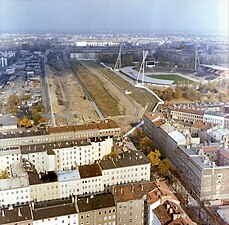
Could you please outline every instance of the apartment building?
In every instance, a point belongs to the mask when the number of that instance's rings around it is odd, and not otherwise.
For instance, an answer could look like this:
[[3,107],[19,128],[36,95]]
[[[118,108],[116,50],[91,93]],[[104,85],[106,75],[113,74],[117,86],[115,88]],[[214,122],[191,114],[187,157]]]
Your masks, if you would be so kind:
[[174,136],[169,135],[161,126],[163,125],[164,121],[160,120],[152,122],[150,113],[144,116],[144,120],[143,131],[153,140],[158,144],[163,155],[165,156],[172,162],[181,178],[187,186],[192,193],[196,194],[196,196],[202,200],[221,200],[229,198],[229,188],[227,182],[227,177],[229,177],[229,166],[221,166],[217,165],[215,161],[211,160],[204,154],[200,151],[194,150],[199,144],[194,144],[195,148],[194,149],[192,144],[188,143],[185,145],[178,142]]
[[101,160],[99,163],[102,169],[103,182],[105,189],[109,186],[109,187],[115,185],[127,183],[141,181],[149,181],[150,179],[150,166],[151,166],[150,162],[144,154],[144,153],[137,151],[129,151],[122,153],[117,159],[113,159]]
[[135,183],[116,186],[113,188],[113,192],[115,200],[117,207],[117,219],[116,224],[119,225],[127,224],[130,225],[141,225],[145,224],[145,218],[144,220],[145,212],[145,202],[147,193],[155,188],[155,186],[153,182],[143,182],[139,183]]
[[32,202],[26,205],[18,207],[14,207],[5,208],[0,210],[0,224],[18,224],[29,225],[33,224],[40,225],[46,224],[55,225],[63,224],[70,225],[78,224],[79,225],[137,225],[146,224],[153,225],[184,224],[195,225],[181,208],[180,203],[164,182],[142,182],[138,183],[126,184],[114,187],[112,193],[107,193],[101,192],[93,195],[71,196],[67,199],[58,199],[41,202]]
[[29,183],[27,177],[13,177],[15,178],[5,179],[0,179],[0,208],[3,207],[8,207],[14,205],[28,204],[30,202],[29,187]]
[[[5,206],[25,204],[30,201],[40,202],[41,201],[47,201],[60,198],[66,198],[72,195],[78,195],[96,193],[106,190],[108,190],[114,185],[127,183],[131,182],[148,181],[150,180],[150,162],[142,152],[134,151],[130,151],[122,154],[116,159],[112,159],[102,160],[94,164],[77,166],[77,168],[73,170],[56,172],[52,171],[38,173],[34,165],[24,158],[20,163],[11,166],[12,176],[9,178],[0,180],[1,205]],[[22,196],[17,194],[23,189]],[[24,183],[17,182],[20,178]],[[13,198],[10,201],[9,198]]]
[[99,194],[95,195],[80,197],[77,198],[76,203],[78,207],[79,213],[79,225],[116,225],[116,205],[112,194],[110,193],[102,193],[104,194]]
[[196,122],[202,122],[203,120],[204,115],[204,111],[197,110],[191,109],[172,109],[171,111],[171,115],[173,119],[175,119],[179,120],[193,123]]
[[90,165],[79,166],[79,171],[81,179],[80,180],[81,190],[82,194],[94,193],[99,192],[104,190],[103,183],[103,178],[101,169],[99,165],[100,164],[95,163]]
[[59,172],[57,174],[57,178],[59,182],[60,194],[60,198],[67,198],[72,195],[77,195],[82,194],[81,182],[80,178],[80,174],[78,170],[73,170],[69,171],[65,171]]
[[39,202],[42,201],[47,201],[53,199],[58,199],[60,195],[60,190],[59,183],[57,179],[57,174],[56,176],[55,172],[50,172],[43,174],[38,174],[35,168],[34,168],[32,164],[30,168],[31,169],[28,173],[29,187],[29,192],[31,201]]
[[90,138],[101,137],[99,138],[106,137],[116,137],[120,135],[121,128],[112,120],[106,120],[99,123],[92,123],[84,125],[67,126],[53,127],[48,127],[45,129],[35,131],[19,132],[8,132],[0,133],[0,147],[5,147],[18,146],[49,143],[65,141],[86,139]]
[[5,148],[0,148],[0,166],[1,164],[0,170],[5,170],[3,169],[9,170],[10,166],[12,163],[21,159],[21,153],[19,147],[13,147],[11,148],[7,147]]
[[191,123],[201,123],[201,122],[215,125],[219,125],[226,128],[229,128],[229,116],[228,114],[221,111],[212,111],[208,110],[205,108],[198,108],[194,109],[188,108],[178,108],[176,107],[170,110],[170,112],[171,118],[177,120],[186,122]]
[[31,208],[33,220],[33,225],[57,225],[61,224],[66,225],[78,225],[78,213],[75,206],[75,203],[70,200],[55,200],[51,201],[32,204]]
[[35,167],[38,172],[51,171],[58,171],[71,170],[75,168],[79,165],[85,165],[90,164],[95,162],[95,160],[101,159],[112,151],[113,145],[113,137],[102,137],[96,138],[91,138],[78,140],[64,141],[48,143],[41,144],[27,145],[21,146],[20,150],[22,157],[33,163]]

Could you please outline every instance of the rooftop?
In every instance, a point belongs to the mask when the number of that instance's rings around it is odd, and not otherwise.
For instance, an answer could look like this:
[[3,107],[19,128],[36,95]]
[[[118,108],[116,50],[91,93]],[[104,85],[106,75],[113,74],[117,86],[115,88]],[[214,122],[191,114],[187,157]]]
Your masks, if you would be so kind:
[[79,171],[81,179],[93,177],[100,176],[102,176],[102,172],[100,166],[97,164],[96,163],[89,165],[85,165],[79,166]]
[[136,183],[123,185],[115,186],[114,189],[114,197],[117,203],[118,202],[125,202],[138,199],[142,199],[145,194],[149,194],[148,193],[156,188],[156,186],[154,182],[148,182],[146,183]]
[[12,177],[14,178],[0,179],[0,190],[7,190],[19,188],[27,187],[29,186],[29,182],[27,177]]
[[52,133],[67,132],[74,132],[84,130],[93,130],[98,129],[96,130],[104,129],[119,128],[119,127],[114,121],[110,120],[106,120],[106,121],[98,123],[92,123],[84,125],[68,126],[52,127],[48,127],[47,130],[48,133]]
[[1,209],[0,212],[0,224],[14,224],[18,222],[32,220],[32,218],[31,211],[29,206],[25,206],[21,207],[17,207],[10,209]]
[[79,207],[79,212],[85,212],[89,211],[94,210],[105,208],[115,207],[115,202],[112,194],[110,193],[103,193],[105,194],[100,194],[92,196],[82,197],[78,197],[77,201],[78,209]]
[[34,172],[28,173],[29,177],[29,184],[31,185],[42,184],[46,183],[55,182],[57,181],[57,176],[55,172],[49,172],[46,174],[39,175],[35,170]]
[[102,169],[102,170],[119,168],[124,167],[134,166],[139,165],[149,164],[150,162],[144,154],[145,153],[143,153],[139,151],[129,151],[125,152],[119,156],[120,158],[111,159],[101,160],[100,163],[99,163]]
[[77,212],[75,206],[71,201],[72,200],[55,200],[51,201],[38,203],[34,205],[33,216],[34,220],[39,220],[56,217],[64,216],[74,214],[78,213]]
[[61,182],[65,181],[78,180],[80,179],[80,174],[78,170],[70,170],[72,171],[68,171],[58,172],[57,177],[58,177],[58,181]]
[[197,110],[191,109],[187,109],[176,108],[172,109],[172,111],[183,112],[183,113],[192,114],[200,115],[204,115],[204,111]]
[[154,183],[156,187],[149,192],[148,195],[148,199],[149,197],[147,204],[153,204],[159,200],[162,199],[165,201],[168,200],[172,201],[178,204],[179,204],[179,201],[169,188],[164,182],[154,182]]
[[8,148],[0,148],[0,156],[6,155],[19,154],[20,153],[20,149],[17,147],[10,147],[12,148],[6,147]]
[[87,139],[83,139],[81,140],[67,141],[55,142],[49,143],[37,144],[31,145],[21,146],[21,153],[24,154],[35,152],[43,152],[47,150],[49,150],[49,151],[54,149],[67,148],[77,146],[87,146],[91,144],[92,143],[86,140]]

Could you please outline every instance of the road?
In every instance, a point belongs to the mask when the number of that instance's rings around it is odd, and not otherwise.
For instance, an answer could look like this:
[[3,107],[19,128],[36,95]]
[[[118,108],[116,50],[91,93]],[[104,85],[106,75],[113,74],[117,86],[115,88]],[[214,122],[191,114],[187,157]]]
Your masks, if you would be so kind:
[[43,97],[42,95],[43,104],[45,107],[45,113],[48,114],[50,113],[51,115],[52,126],[56,127],[56,122],[55,117],[52,106],[52,101],[51,97],[49,84],[48,79],[47,70],[46,72],[47,55],[48,54],[46,50],[44,61],[44,71],[42,79],[42,91]]

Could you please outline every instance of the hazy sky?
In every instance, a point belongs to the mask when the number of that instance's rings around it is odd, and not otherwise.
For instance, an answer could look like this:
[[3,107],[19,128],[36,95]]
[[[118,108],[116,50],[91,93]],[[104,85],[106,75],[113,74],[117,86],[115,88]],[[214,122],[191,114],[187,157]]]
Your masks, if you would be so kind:
[[0,0],[0,30],[18,31],[33,30],[47,30],[51,31],[60,30],[83,31],[167,31],[171,32],[175,31],[182,32],[221,32],[228,33],[229,21],[229,0]]

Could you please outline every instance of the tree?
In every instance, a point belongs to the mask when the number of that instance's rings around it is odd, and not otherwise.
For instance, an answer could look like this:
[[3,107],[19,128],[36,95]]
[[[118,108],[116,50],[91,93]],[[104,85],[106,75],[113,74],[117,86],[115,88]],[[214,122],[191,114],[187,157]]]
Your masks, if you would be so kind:
[[171,164],[169,160],[165,159],[163,159],[158,165],[157,169],[158,169],[159,174],[165,175],[171,167]]
[[4,171],[3,169],[0,173],[0,179],[7,179],[9,176],[9,174],[6,168]]
[[7,107],[10,113],[16,114],[17,112],[17,108],[21,103],[21,101],[16,94],[13,94],[9,96],[7,103],[8,103],[8,107]]
[[108,157],[113,158],[118,158],[118,154],[119,156],[118,151],[114,151],[110,153],[109,152]]
[[174,95],[173,95],[175,99],[180,99],[182,97],[182,93],[181,89],[177,87],[175,90],[175,91]]
[[168,88],[164,91],[163,98],[165,101],[169,101],[173,99],[173,89],[170,87]]
[[151,139],[147,136],[146,136],[144,137],[140,140],[140,144],[139,146],[141,150],[142,148],[142,151],[146,154],[147,154],[151,151],[149,150],[156,149],[155,145]]
[[22,117],[24,118],[20,121],[19,120],[19,124],[18,122],[19,126],[27,128],[32,127],[32,124],[29,118],[25,116],[26,117]]
[[153,166],[157,166],[159,165],[161,161],[160,156],[161,158],[161,154],[160,151],[156,149],[154,152],[152,151],[148,154],[147,158],[148,158]]

